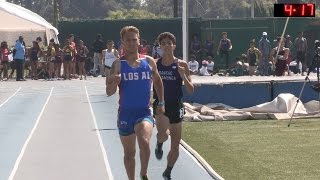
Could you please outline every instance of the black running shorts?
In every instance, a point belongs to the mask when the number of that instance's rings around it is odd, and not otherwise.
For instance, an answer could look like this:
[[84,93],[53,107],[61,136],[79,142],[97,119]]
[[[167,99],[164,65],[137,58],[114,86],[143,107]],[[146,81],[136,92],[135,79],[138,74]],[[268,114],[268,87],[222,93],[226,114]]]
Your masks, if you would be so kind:
[[[165,102],[165,115],[169,118],[170,124],[174,124],[182,122],[185,111],[184,106],[182,101],[178,101],[180,102]],[[158,102],[158,100],[155,100],[153,103],[153,112],[155,116],[156,114],[156,110]]]

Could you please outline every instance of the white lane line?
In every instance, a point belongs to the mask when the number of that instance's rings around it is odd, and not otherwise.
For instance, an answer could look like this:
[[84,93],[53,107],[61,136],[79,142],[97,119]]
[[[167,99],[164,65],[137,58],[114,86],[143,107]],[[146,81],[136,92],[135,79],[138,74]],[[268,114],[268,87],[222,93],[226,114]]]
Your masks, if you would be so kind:
[[[107,156],[107,154],[105,150],[105,148],[103,144],[101,136],[99,131],[96,131],[96,132],[99,142],[103,157],[106,169],[108,176],[108,180],[114,180],[112,173]],[[95,129],[99,129],[98,128],[95,115],[93,111],[93,109],[90,101],[89,96],[87,89],[87,86],[85,86],[85,89],[88,102],[92,116],[94,123]]]
[[41,117],[47,105],[52,94],[54,88],[52,87],[50,92],[44,105],[42,109],[37,118],[36,122],[27,139],[24,144],[20,153],[16,161],[13,169],[8,179],[9,180],[13,180],[14,177],[17,171],[22,158],[28,145],[39,123]]
[[0,108],[6,103],[14,96],[21,90],[21,87],[19,87],[13,95],[12,95],[1,104],[0,103]]

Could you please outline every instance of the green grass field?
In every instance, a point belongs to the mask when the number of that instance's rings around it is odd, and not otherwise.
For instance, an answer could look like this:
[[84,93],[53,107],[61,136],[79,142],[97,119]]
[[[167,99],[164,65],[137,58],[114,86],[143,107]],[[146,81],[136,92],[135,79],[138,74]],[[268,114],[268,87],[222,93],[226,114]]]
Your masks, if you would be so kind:
[[309,179],[314,180],[320,179],[320,120],[293,120],[291,127],[287,127],[288,121],[267,120],[241,121],[205,122],[183,122],[183,139],[203,157],[212,167],[217,173],[227,180],[262,180],[266,179],[283,180]]

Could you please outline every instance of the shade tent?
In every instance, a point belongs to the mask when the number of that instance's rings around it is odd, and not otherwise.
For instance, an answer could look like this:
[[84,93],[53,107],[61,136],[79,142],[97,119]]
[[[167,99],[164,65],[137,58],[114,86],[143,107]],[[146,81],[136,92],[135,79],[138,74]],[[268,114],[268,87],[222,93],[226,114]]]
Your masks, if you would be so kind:
[[31,45],[32,41],[34,41],[37,37],[41,37],[44,41],[49,42],[49,40],[53,38],[57,44],[58,43],[58,39],[57,35],[59,34],[58,30],[49,23],[43,18],[39,15],[29,10],[18,5],[6,2],[7,1],[0,0],[0,18],[1,16],[0,25],[0,41],[7,41],[9,45],[13,45],[20,35],[23,35],[26,45]]

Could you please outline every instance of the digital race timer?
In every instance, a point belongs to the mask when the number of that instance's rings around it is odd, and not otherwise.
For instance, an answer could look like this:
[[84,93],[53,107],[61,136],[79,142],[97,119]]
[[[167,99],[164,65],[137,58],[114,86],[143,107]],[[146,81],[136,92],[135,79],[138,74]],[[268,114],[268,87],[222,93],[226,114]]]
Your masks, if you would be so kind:
[[274,4],[274,17],[315,17],[315,4],[307,3],[309,4],[291,4],[285,3],[287,4]]

